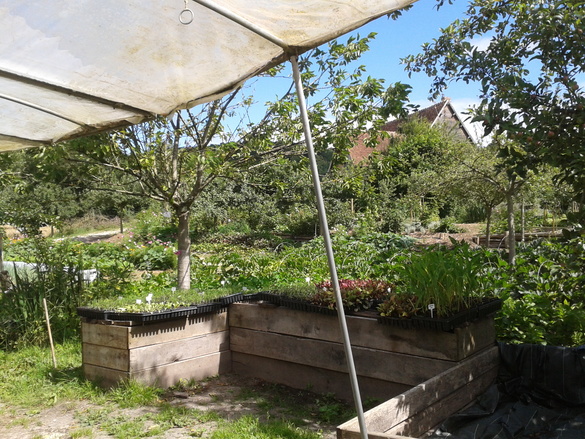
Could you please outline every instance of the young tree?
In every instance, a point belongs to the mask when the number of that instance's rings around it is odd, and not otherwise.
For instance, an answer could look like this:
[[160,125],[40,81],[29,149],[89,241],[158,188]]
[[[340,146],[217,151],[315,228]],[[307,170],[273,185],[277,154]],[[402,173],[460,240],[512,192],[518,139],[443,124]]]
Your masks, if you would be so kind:
[[[189,218],[195,201],[217,178],[235,178],[252,168],[257,169],[282,156],[302,158],[305,153],[293,84],[274,103],[268,103],[265,115],[257,122],[252,121],[249,110],[254,101],[240,88],[222,98],[191,110],[184,110],[167,119],[161,118],[114,133],[102,144],[103,137],[88,141],[72,142],[62,150],[68,158],[90,166],[99,165],[102,169],[90,168],[89,175],[99,184],[104,175],[104,170],[121,174],[124,187],[117,187],[101,185],[101,189],[115,190],[126,194],[147,196],[162,203],[172,211],[178,224],[178,289],[188,289],[190,285],[190,247]],[[327,50],[317,49],[301,60],[302,78],[308,94],[318,100],[310,109],[317,150],[332,148],[341,152],[352,144],[352,139],[365,130],[366,124],[374,121],[374,128],[385,122],[389,115],[401,113],[408,94],[408,87],[400,84],[385,88],[382,80],[364,76],[363,65],[349,71],[351,65],[368,47],[368,43],[375,35],[364,38],[350,38],[345,45],[334,41],[328,44]],[[281,69],[271,70],[272,75],[277,74]]]
[[[545,162],[559,169],[561,178],[572,185],[583,212],[585,196],[585,93],[580,82],[585,71],[585,38],[583,26],[585,11],[582,1],[572,0],[510,1],[471,0],[464,19],[457,20],[443,30],[439,38],[423,46],[422,53],[404,60],[410,72],[423,71],[434,78],[431,93],[439,96],[451,81],[476,81],[480,84],[482,100],[474,119],[483,122],[486,132],[505,133],[511,138],[522,144],[522,148],[503,146],[502,153],[507,156],[517,175],[521,175],[528,169],[534,168],[537,162]],[[483,49],[474,44],[481,39],[490,39],[487,48]],[[439,0],[440,7],[445,0]]]

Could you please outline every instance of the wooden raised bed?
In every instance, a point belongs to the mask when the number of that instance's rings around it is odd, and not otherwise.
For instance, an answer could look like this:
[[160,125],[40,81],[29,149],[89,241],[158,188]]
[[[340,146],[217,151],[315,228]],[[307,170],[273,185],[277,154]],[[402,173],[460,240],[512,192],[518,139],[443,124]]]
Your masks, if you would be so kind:
[[[322,393],[330,393],[347,400],[353,399],[337,315],[311,313],[259,302],[225,304],[223,311],[159,321],[126,322],[97,320],[84,317],[82,321],[83,370],[87,378],[108,386],[125,379],[134,379],[145,384],[169,387],[181,380],[197,380],[232,371],[241,375],[258,377],[268,381]],[[493,316],[485,317],[449,332],[409,328],[379,324],[374,317],[348,316],[347,321],[362,398],[376,398],[387,401],[365,414],[370,438],[419,437],[470,402],[493,382],[497,373],[498,361]],[[338,427],[338,439],[360,439],[359,429],[356,418]]]
[[[369,439],[401,439],[418,438],[424,435],[431,429],[437,426],[448,417],[462,409],[486,390],[495,379],[498,371],[499,357],[499,349],[495,346],[482,352],[370,410],[364,414]],[[355,418],[337,427],[337,439],[361,439],[358,420]]]
[[231,371],[231,353],[229,347],[229,331],[226,311],[219,313],[213,313],[139,325],[132,322],[110,322],[85,319],[81,324],[83,368],[85,377],[104,386],[110,386],[124,379],[134,379],[141,383],[163,387],[170,387],[182,379],[199,379]]
[[[256,376],[268,381],[277,382],[295,388],[310,388],[315,391],[324,393],[331,392],[344,399],[352,399],[344,350],[338,321],[336,316],[302,312],[282,307],[240,303],[230,305],[229,318],[233,371],[241,375]],[[495,332],[492,317],[484,318],[452,332],[407,329],[378,324],[375,318],[348,316],[347,321],[362,398],[380,398],[385,399],[399,394],[449,369],[475,354],[495,345]]]

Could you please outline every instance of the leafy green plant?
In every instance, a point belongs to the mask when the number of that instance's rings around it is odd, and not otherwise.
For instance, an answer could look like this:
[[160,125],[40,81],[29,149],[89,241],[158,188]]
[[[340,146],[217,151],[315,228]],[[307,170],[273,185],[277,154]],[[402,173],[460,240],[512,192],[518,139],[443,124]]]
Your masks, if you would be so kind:
[[[411,254],[410,259],[403,264],[396,266],[397,286],[397,294],[401,296],[406,295],[415,298],[413,312],[433,310],[432,315],[439,317],[448,316],[462,309],[470,307],[476,299],[494,294],[487,290],[482,278],[482,274],[489,262],[484,253],[470,249],[469,244],[452,241],[453,248],[433,246]],[[394,298],[391,303],[396,303],[399,299]],[[408,298],[405,303],[413,301]],[[398,309],[403,312],[401,304]]]
[[27,256],[30,263],[27,271],[15,270],[13,281],[13,287],[0,297],[0,345],[5,349],[15,349],[23,344],[42,343],[48,341],[43,301],[46,300],[51,321],[53,335],[58,341],[74,335],[78,332],[78,321],[75,308],[85,299],[86,287],[80,269],[83,265],[82,255],[75,251],[75,244],[70,242],[60,243],[58,247],[53,245],[52,241],[42,238],[35,238],[28,241],[30,252]]
[[585,338],[585,315],[583,308],[585,301],[585,251],[582,238],[578,237],[566,242],[537,241],[519,247],[515,266],[506,271],[501,271],[493,276],[500,277],[502,287],[501,296],[504,300],[503,307],[496,319],[497,336],[499,340],[514,343],[529,343],[574,346],[582,344]]

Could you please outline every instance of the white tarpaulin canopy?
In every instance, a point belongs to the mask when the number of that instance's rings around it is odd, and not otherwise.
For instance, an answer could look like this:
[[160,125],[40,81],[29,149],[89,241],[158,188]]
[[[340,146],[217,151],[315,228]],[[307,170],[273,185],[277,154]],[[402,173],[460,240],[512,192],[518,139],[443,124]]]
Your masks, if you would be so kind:
[[217,98],[270,67],[287,60],[292,63],[319,214],[337,307],[348,367],[362,438],[368,438],[327,222],[296,56],[379,17],[411,4],[416,0],[104,0],[98,2],[86,0],[0,0],[0,152],[43,145],[140,122],[156,115],[167,115]]
[[[0,151],[47,144],[141,121],[155,114],[166,115],[216,98],[269,67],[359,27],[369,21],[410,4],[415,0],[198,0],[186,3],[182,0],[102,0],[98,2],[86,0],[0,0]],[[234,15],[229,19],[221,13]],[[246,29],[248,23],[256,30]]]

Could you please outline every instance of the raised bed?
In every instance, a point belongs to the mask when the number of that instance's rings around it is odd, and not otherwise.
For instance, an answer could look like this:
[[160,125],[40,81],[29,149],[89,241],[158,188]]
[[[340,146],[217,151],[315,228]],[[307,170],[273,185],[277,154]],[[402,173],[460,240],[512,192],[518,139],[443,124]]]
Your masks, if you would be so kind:
[[[210,307],[207,313],[158,320],[143,318],[139,321],[82,317],[83,370],[87,378],[108,386],[125,379],[134,379],[145,384],[169,387],[181,380],[197,380],[232,371],[240,375],[253,376],[292,387],[334,394],[343,399],[352,399],[342,338],[337,316],[303,311],[266,302],[259,296],[233,296]],[[377,398],[387,402],[366,413],[370,438],[392,438],[399,434],[417,437],[468,403],[491,383],[495,376],[499,362],[492,314],[448,331],[378,324],[376,317],[366,316],[346,316],[362,398]],[[340,439],[358,438],[357,420],[353,420],[339,427],[338,435]]]
[[[428,431],[437,426],[448,417],[462,409],[485,391],[494,381],[497,375],[499,362],[499,352],[496,345],[456,365],[403,393],[390,399],[365,413],[364,415],[369,439],[401,439],[418,438],[424,436]],[[337,427],[337,439],[361,439],[357,417]]]
[[[318,392],[331,392],[342,398],[352,399],[344,351],[337,316],[303,312],[282,306],[239,303],[230,306],[229,318],[233,371],[239,374],[258,377],[295,388],[310,388]],[[495,345],[495,331],[492,317],[486,317],[449,332],[380,325],[375,318],[348,316],[347,320],[362,397],[387,398],[401,393],[447,370],[469,357]]]
[[82,342],[83,369],[85,377],[106,387],[127,379],[133,379],[145,384],[166,387],[174,385],[181,379],[196,380],[231,371],[231,352],[229,346],[229,330],[226,310],[219,312],[217,306],[210,313],[177,317],[173,319],[166,318],[160,321],[144,321],[139,324],[133,321],[83,319],[81,328]]

